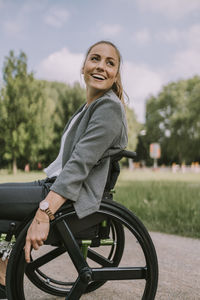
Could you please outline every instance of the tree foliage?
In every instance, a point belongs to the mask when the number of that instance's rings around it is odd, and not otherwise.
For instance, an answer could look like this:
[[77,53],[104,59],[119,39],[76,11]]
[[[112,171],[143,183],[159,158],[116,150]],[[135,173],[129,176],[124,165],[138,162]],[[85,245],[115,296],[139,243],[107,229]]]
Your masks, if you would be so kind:
[[150,97],[147,102],[146,109],[146,124],[147,134],[146,138],[148,142],[148,145],[153,142],[157,142],[161,144],[162,154],[162,161],[166,163],[171,163],[174,161],[180,163],[184,162],[187,163],[191,163],[192,161],[200,159],[200,120],[199,116],[200,112],[200,77],[196,76],[190,79],[171,83],[164,87],[157,97]]
[[38,160],[38,154],[41,148],[47,146],[49,140],[44,138],[47,132],[45,128],[46,119],[44,114],[46,105],[43,90],[41,83],[35,80],[32,72],[29,73],[27,69],[27,59],[26,55],[23,51],[17,56],[15,56],[13,51],[10,51],[9,56],[5,58],[3,73],[4,86],[1,90],[0,99],[0,127],[1,145],[4,145],[1,149],[3,160],[12,161],[13,166],[13,170],[15,173],[17,169],[17,165],[21,160],[25,163]]
[[128,126],[128,147],[127,145],[128,150],[133,151],[135,152],[138,141],[138,134],[141,128],[141,126],[139,122],[138,124],[134,110],[128,107],[126,107],[126,114]]
[[45,163],[47,164],[54,160],[58,154],[60,146],[60,142],[63,131],[65,126],[70,118],[81,105],[86,102],[85,89],[81,87],[79,83],[75,83],[73,86],[58,82],[53,82],[43,81],[45,88],[45,94],[47,99],[52,103],[53,115],[52,119],[53,127],[53,131],[54,133],[51,139],[51,144],[48,149],[48,151],[45,150],[46,154]]

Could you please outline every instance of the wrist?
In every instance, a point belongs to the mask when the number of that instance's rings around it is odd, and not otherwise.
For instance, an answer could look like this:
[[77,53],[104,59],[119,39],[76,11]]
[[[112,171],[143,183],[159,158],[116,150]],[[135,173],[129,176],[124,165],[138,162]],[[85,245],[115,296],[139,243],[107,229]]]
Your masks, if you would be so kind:
[[35,218],[34,219],[37,224],[45,223],[48,224],[50,223],[50,220],[48,216],[45,212],[41,211],[40,208],[39,208],[36,213],[35,216]]
[[42,222],[42,221],[47,222],[49,222],[49,218],[47,214],[39,208],[36,213],[35,217]]
[[59,194],[53,191],[50,191],[45,200],[49,202],[50,208],[53,214],[55,214],[58,209],[65,203],[67,199],[63,197]]
[[45,200],[44,200],[40,202],[39,207],[40,211],[46,214],[46,215],[51,221],[55,219],[55,217],[49,206],[49,202]]
[[38,224],[44,223],[49,224],[50,223],[50,219],[46,220],[37,218],[36,216],[35,218],[35,222]]

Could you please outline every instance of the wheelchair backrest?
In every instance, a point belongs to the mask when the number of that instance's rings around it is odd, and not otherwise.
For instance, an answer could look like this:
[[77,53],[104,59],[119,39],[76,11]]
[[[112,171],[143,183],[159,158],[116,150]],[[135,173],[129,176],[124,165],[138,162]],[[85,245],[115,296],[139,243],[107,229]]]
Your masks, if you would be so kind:
[[133,159],[136,157],[136,153],[130,151],[124,150],[110,157],[110,163],[109,170],[106,184],[104,193],[109,192],[113,189],[115,185],[117,180],[120,173],[120,166],[119,161],[124,157]]

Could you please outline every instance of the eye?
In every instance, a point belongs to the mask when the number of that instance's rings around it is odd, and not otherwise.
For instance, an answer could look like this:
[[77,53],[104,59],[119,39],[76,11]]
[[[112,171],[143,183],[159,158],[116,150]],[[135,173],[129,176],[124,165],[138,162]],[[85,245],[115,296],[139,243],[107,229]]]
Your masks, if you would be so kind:
[[111,60],[110,59],[107,63],[108,65],[115,66],[114,62]]
[[96,56],[94,56],[90,58],[92,59],[90,60],[94,61],[98,61],[100,59]]

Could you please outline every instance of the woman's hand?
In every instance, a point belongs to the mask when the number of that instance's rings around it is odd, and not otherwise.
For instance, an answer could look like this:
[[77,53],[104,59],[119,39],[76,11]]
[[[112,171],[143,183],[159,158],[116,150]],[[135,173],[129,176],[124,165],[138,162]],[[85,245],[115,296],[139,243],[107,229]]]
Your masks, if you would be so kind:
[[[31,247],[32,247],[36,250],[38,250],[40,246],[42,246],[45,240],[47,239],[49,231],[50,226],[49,222],[49,218],[47,214],[39,209],[38,209],[34,218],[27,232],[26,241],[25,248],[24,246],[25,254],[25,259],[28,264],[30,261],[30,257]],[[64,198],[58,194],[52,191],[50,191],[45,199],[45,201],[49,201],[49,206],[52,212],[53,213],[54,213],[65,203],[67,199]]]
[[31,247],[32,247],[36,250],[38,250],[40,246],[42,246],[45,240],[47,239],[49,231],[50,224],[49,223],[49,217],[43,212],[39,210],[38,210],[27,232],[26,241],[25,248],[24,246],[25,254],[25,259],[28,264],[30,261],[30,257]]

